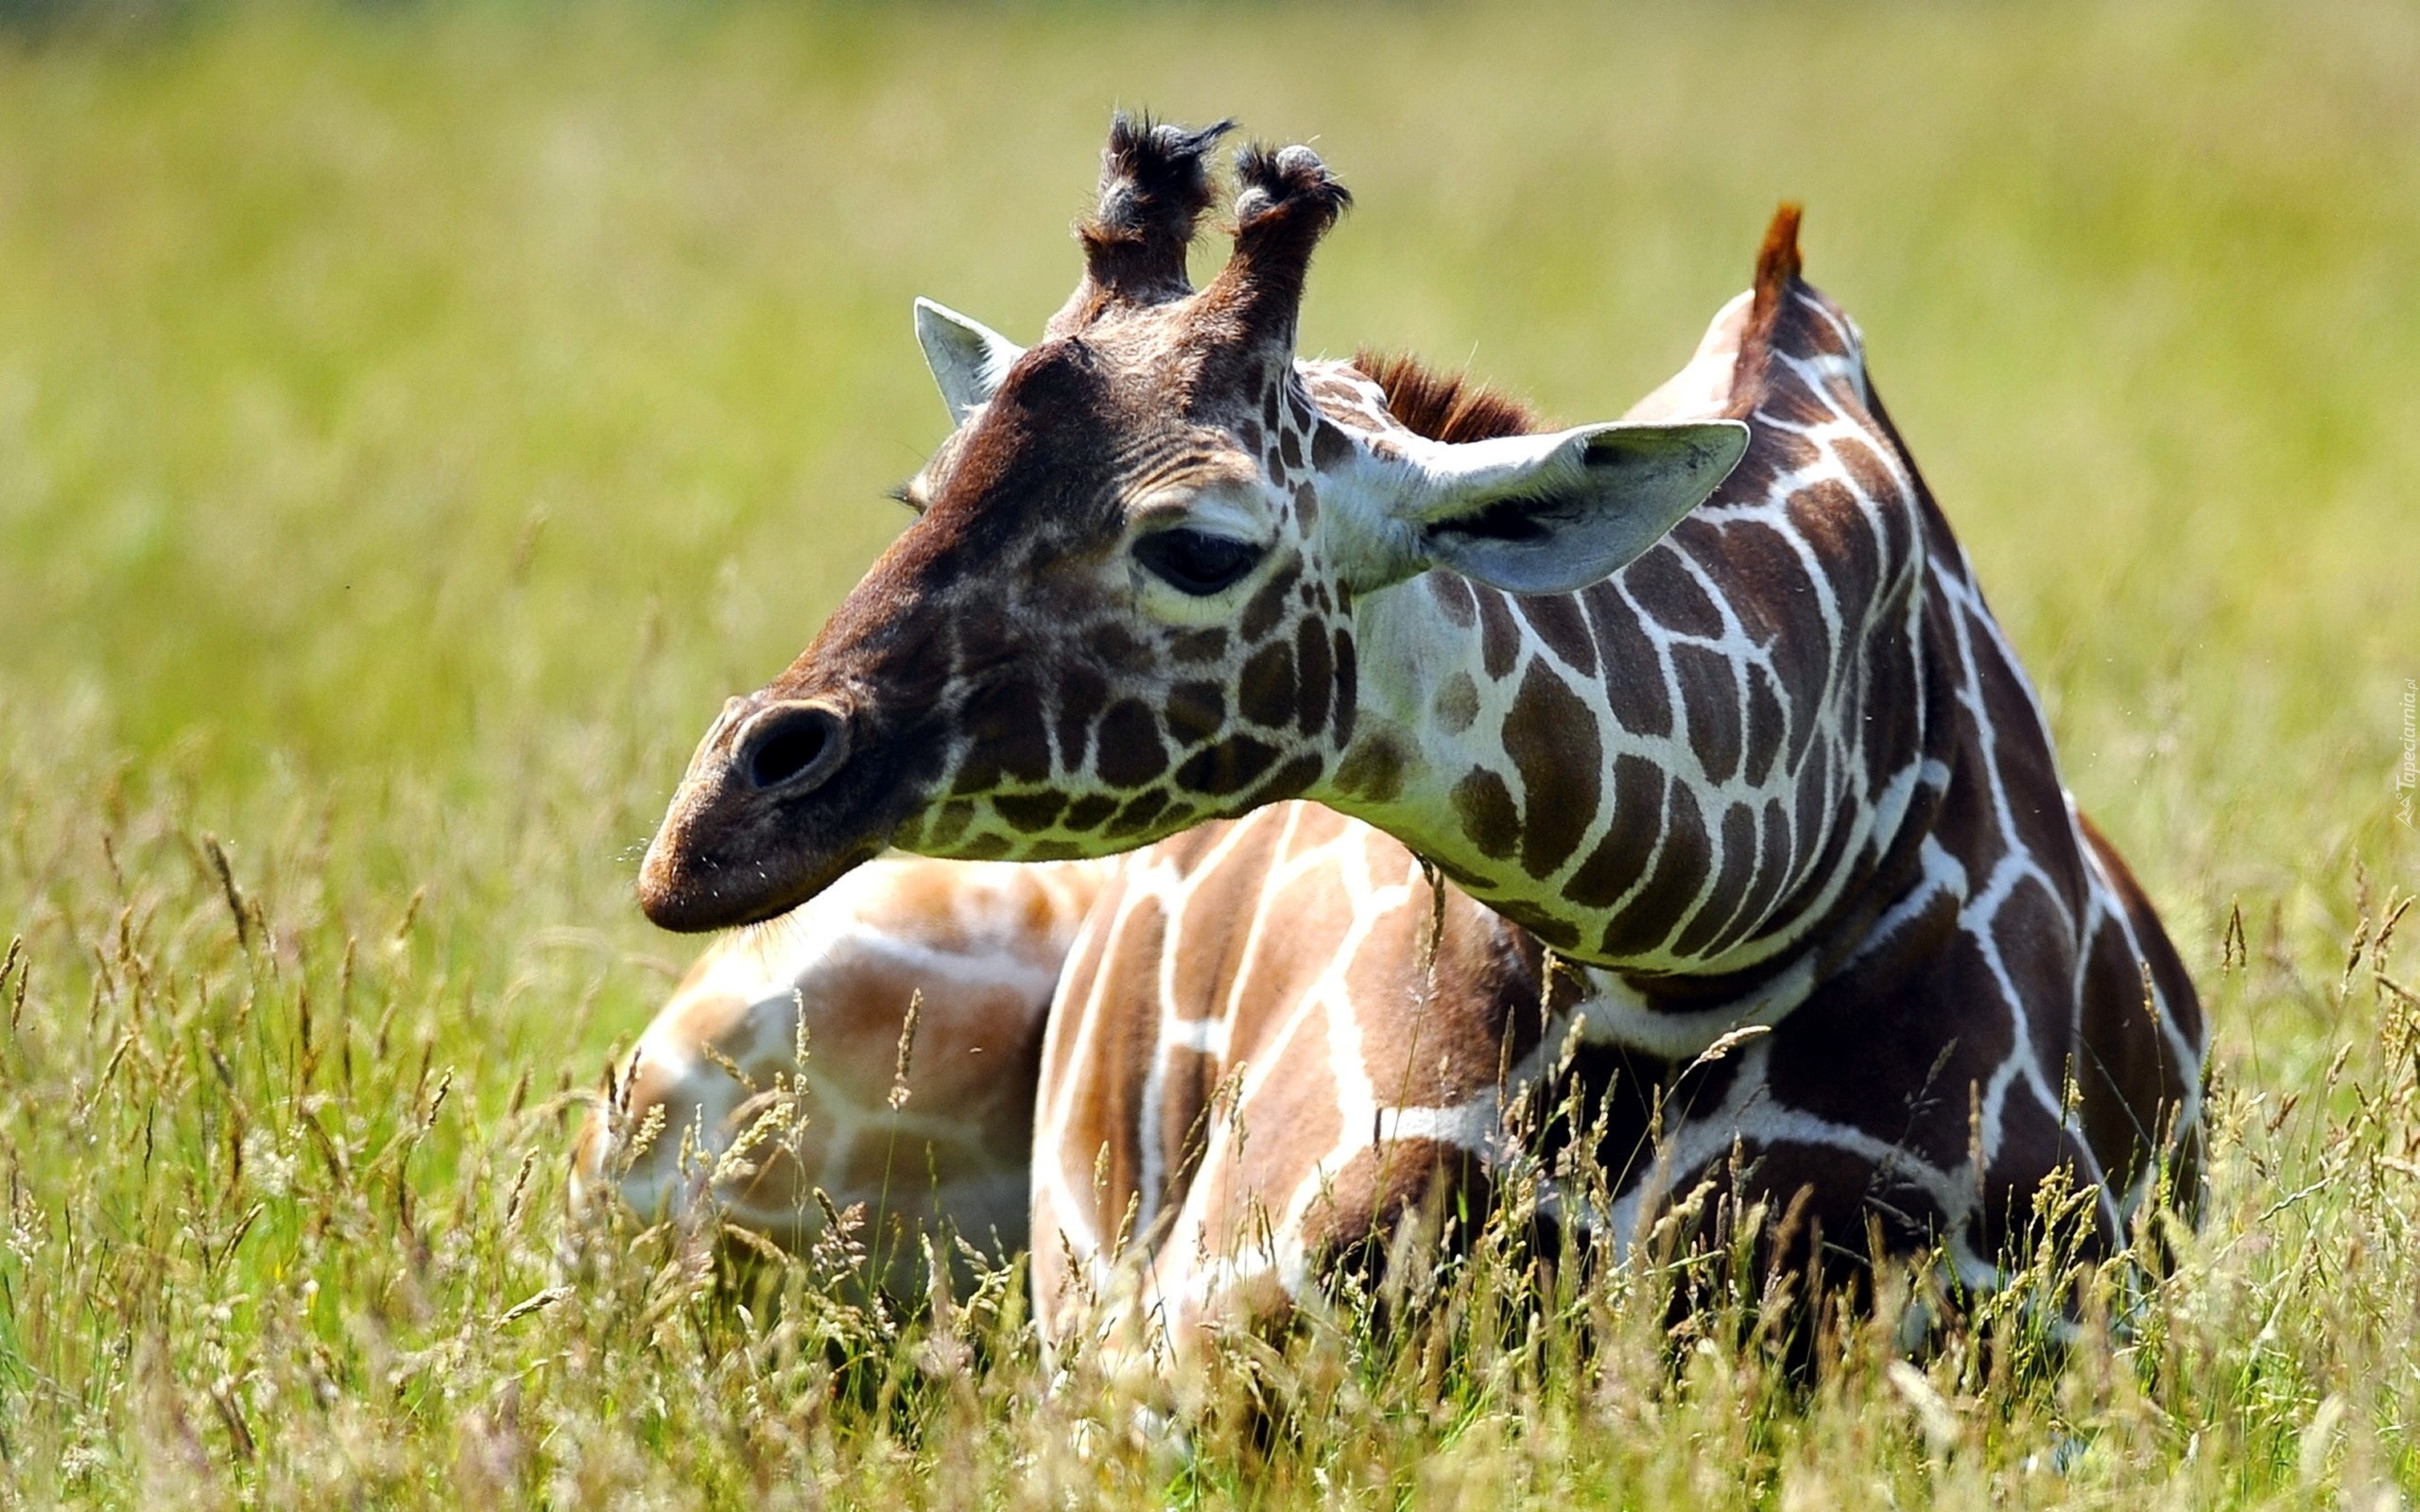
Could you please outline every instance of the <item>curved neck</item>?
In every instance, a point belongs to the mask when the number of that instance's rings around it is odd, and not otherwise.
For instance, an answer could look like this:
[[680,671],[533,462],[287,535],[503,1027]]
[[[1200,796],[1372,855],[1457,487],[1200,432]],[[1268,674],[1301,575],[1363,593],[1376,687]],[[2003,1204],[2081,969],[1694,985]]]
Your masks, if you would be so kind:
[[1716,501],[1612,580],[1564,598],[1516,598],[1436,572],[1355,603],[1358,708],[1350,745],[1316,798],[1396,835],[1485,902],[1576,960],[1658,975],[1713,978],[1780,959],[1837,911],[1891,848],[1924,774],[1927,730],[1922,541],[1910,497],[1844,503],[1803,487],[1775,499]]

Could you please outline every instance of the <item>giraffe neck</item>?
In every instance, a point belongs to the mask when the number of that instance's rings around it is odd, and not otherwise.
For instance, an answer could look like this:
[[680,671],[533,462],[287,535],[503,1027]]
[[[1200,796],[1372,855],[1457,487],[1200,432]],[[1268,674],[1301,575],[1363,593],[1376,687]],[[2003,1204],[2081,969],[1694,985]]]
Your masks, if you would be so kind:
[[1667,978],[1723,979],[1781,967],[1871,899],[1912,806],[1941,787],[1939,679],[1927,672],[1925,535],[1914,471],[1872,404],[1854,328],[1829,302],[1791,279],[1768,311],[1728,310],[1706,340],[1717,357],[1750,338],[1728,392],[1702,381],[1707,354],[1651,403],[1708,404],[1753,421],[1755,439],[1734,477],[1659,544],[1611,579],[1574,595],[1517,598],[1437,571],[1353,605],[1358,706],[1352,740],[1320,798],[1404,839],[1475,894],[1574,959]]

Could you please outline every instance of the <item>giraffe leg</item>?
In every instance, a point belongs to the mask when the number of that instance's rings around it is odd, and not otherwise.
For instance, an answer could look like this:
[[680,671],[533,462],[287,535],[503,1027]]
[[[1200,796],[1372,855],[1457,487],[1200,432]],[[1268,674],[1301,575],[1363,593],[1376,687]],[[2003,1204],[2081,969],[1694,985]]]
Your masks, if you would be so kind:
[[912,1228],[940,1226],[1003,1254],[1023,1246],[1032,1101],[1044,1014],[1074,934],[1105,868],[1095,863],[1028,867],[898,857],[874,862],[793,914],[721,938],[703,954],[615,1071],[576,1142],[571,1185],[576,1211],[616,1196],[648,1221],[739,1225],[791,1248],[808,1242],[824,1225],[819,1187],[840,1211],[860,1204],[892,1286],[913,1280]]

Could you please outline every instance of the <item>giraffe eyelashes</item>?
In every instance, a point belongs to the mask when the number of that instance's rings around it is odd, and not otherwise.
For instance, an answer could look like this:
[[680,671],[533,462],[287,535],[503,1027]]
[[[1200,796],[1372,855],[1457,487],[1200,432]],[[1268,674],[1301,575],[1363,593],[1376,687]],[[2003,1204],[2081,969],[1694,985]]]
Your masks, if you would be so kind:
[[1182,526],[1154,533],[1138,540],[1132,549],[1137,561],[1157,577],[1188,595],[1204,598],[1221,593],[1246,576],[1266,554],[1265,548],[1252,543]]

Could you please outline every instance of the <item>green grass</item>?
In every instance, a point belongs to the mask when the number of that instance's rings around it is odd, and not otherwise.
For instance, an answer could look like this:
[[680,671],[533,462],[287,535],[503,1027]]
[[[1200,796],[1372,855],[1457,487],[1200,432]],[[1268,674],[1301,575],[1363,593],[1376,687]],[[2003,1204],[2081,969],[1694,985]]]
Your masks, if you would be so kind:
[[[2420,890],[2420,841],[2394,814],[2406,680],[2420,677],[2420,21],[2408,7],[1361,9],[776,9],[259,8],[0,41],[0,951],[23,937],[0,982],[0,1503],[358,1504],[1355,1504],[2389,1506],[2420,1495],[2420,1106],[2409,1000],[2420,920],[2379,941],[2393,902]],[[648,931],[629,901],[634,852],[719,698],[768,678],[903,521],[880,497],[942,429],[906,318],[922,292],[1028,335],[1074,282],[1067,239],[1111,105],[1316,138],[1360,198],[1314,276],[1305,345],[1400,344],[1474,366],[1574,421],[1613,415],[1679,361],[1747,266],[1775,199],[1806,200],[1808,272],[1863,322],[1878,379],[2049,703],[2073,787],[2136,863],[2210,999],[2217,1033],[2213,1185],[2204,1227],[2129,1331],[2026,1369],[1985,1324],[1894,1372],[1878,1328],[1839,1338],[1821,1385],[1801,1392],[1756,1345],[1666,1343],[1653,1274],[1528,1298],[1482,1254],[1417,1324],[1386,1337],[1339,1316],[1209,1372],[1190,1458],[1132,1433],[1118,1388],[1079,1369],[1054,1395],[1010,1291],[925,1323],[854,1307],[814,1285],[848,1257],[812,1259],[774,1311],[736,1309],[677,1243],[623,1234],[554,1295],[565,1108],[646,1019],[686,945]],[[2221,965],[2238,908],[2247,958]]]

